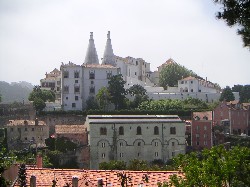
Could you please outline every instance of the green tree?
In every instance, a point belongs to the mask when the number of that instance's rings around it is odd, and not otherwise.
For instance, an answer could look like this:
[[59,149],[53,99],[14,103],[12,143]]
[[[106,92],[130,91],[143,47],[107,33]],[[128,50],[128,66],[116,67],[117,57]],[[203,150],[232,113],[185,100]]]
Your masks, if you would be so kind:
[[143,170],[144,171],[150,170],[149,166],[147,162],[147,161],[135,159],[131,160],[130,160],[127,168],[128,170],[139,171]]
[[174,158],[175,167],[183,173],[185,177],[179,177],[176,175],[172,175],[170,183],[173,186],[185,186],[189,187],[193,186],[208,187],[224,187],[228,186],[232,187],[236,187],[240,186],[245,187],[250,186],[250,156],[250,149],[245,147],[235,147],[231,150],[227,150],[222,146],[216,146],[208,150],[206,149],[201,152],[194,152],[189,154],[183,155],[179,155]]
[[176,63],[172,63],[164,67],[160,73],[159,83],[160,85],[161,86],[165,88],[168,86],[172,87],[177,85],[178,84],[178,80],[180,80],[183,78],[190,76],[197,77],[197,74],[196,74],[190,70],[189,70],[183,66],[180,65]]
[[87,104],[86,109],[88,110],[92,110],[90,109],[96,110],[94,109],[99,109],[99,107],[98,102],[97,102],[95,97],[93,96],[89,96],[87,100],[86,101],[86,106]]
[[19,168],[18,175],[18,180],[20,187],[27,187],[27,182],[26,175],[27,177],[26,168],[25,164],[21,164]]
[[127,88],[127,93],[131,95],[132,96],[134,96],[134,100],[131,102],[130,103],[130,107],[133,108],[137,108],[142,102],[147,101],[148,101],[148,96],[146,95],[147,91],[140,85],[136,84],[137,85],[134,85],[128,89]]
[[230,87],[228,86],[225,87],[227,88],[224,88],[222,92],[219,100],[221,101],[226,100],[227,102],[235,100],[234,94],[233,93]]
[[126,163],[123,161],[112,160],[109,162],[103,162],[99,164],[99,169],[104,170],[124,170],[128,169],[126,167]]
[[111,102],[115,105],[115,109],[121,109],[123,106],[125,102],[126,89],[125,91],[124,87],[124,83],[125,85],[126,81],[124,81],[121,74],[119,74],[111,77],[108,83],[108,90],[110,94],[111,98]]
[[30,94],[28,99],[30,100],[28,101],[33,101],[33,105],[38,112],[42,111],[46,106],[45,102],[47,101],[52,102],[56,101],[55,100],[55,93],[53,91],[49,90],[43,90],[39,87],[41,86],[34,86],[33,90]]
[[235,92],[239,92],[240,97],[240,101],[241,103],[248,102],[249,102],[250,98],[250,85],[235,85],[232,87],[232,91]]
[[12,162],[13,155],[9,154],[6,149],[1,147],[0,150],[0,181],[1,187],[7,187],[7,186],[9,183],[3,176],[4,171],[8,169],[11,166]]
[[228,26],[238,26],[239,28],[237,32],[242,38],[244,45],[244,47],[250,47],[250,20],[249,22],[250,16],[250,4],[249,0],[214,0],[215,3],[222,5],[222,11],[218,12],[216,16],[218,19],[222,19],[226,22]]
[[107,88],[106,87],[102,87],[98,92],[96,96],[98,102],[101,109],[103,110],[107,109],[107,108],[110,103],[111,97],[109,92]]

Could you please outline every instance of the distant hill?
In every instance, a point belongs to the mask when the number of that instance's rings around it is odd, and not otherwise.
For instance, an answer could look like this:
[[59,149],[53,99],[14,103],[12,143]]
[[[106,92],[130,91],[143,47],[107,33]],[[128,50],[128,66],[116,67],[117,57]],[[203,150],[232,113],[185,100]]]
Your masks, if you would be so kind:
[[31,92],[33,88],[33,85],[30,83],[24,81],[8,83],[3,81],[0,81],[0,92],[2,100],[2,103],[11,103],[15,101],[20,102],[24,102],[28,101],[28,97]]

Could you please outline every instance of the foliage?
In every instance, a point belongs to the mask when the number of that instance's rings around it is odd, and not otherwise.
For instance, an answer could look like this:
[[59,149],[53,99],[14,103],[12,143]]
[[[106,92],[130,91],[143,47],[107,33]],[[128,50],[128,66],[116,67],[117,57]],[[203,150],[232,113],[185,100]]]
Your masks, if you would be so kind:
[[51,137],[45,140],[46,146],[48,146],[48,149],[51,150],[57,150],[61,152],[66,153],[68,151],[73,151],[77,148],[77,144],[76,144],[69,139],[65,137],[51,138]]
[[55,93],[53,91],[49,90],[43,90],[39,87],[41,86],[34,86],[33,90],[30,94],[28,99],[30,100],[28,101],[33,101],[33,105],[38,112],[42,111],[46,106],[45,102],[47,101],[52,102],[56,101],[55,100]]
[[135,159],[131,160],[130,159],[127,169],[129,170],[138,171],[145,170],[143,171],[150,170],[147,161]]
[[2,101],[2,95],[0,93],[0,104]]
[[87,109],[87,110],[94,109],[98,109],[99,107],[99,106],[95,98],[96,97],[91,96],[90,95],[86,101]]
[[235,85],[232,87],[232,91],[235,92],[239,92],[240,97],[240,101],[241,103],[248,102],[250,101],[250,85]]
[[250,14],[250,4],[249,0],[214,0],[215,3],[222,5],[222,11],[217,13],[217,18],[220,19],[224,20],[227,24],[229,26],[235,26],[235,25],[239,26],[238,32],[237,32],[242,38],[245,47],[250,47],[250,24],[249,20]]
[[109,92],[107,88],[106,87],[102,87],[98,92],[96,96],[97,99],[100,107],[100,109],[105,110],[109,104],[110,103],[111,97]]
[[99,169],[104,170],[126,170],[126,163],[124,161],[120,161],[112,160],[109,162],[103,162],[99,164]]
[[26,176],[27,178],[26,168],[25,164],[21,164],[19,168],[18,175],[18,180],[20,187],[27,187],[27,181]]
[[4,171],[8,169],[12,163],[12,161],[13,155],[9,154],[5,148],[0,148],[0,181],[1,187],[7,187],[7,186],[9,183],[3,176]]
[[124,83],[125,85],[126,81],[124,81],[121,74],[113,76],[112,76],[108,82],[108,90],[110,94],[111,98],[111,102],[115,105],[115,109],[121,109],[123,107],[125,100],[126,90],[124,88]]
[[170,182],[168,184],[170,185],[184,187],[199,186],[204,187],[208,186],[213,187],[222,186],[220,187],[232,186],[230,187],[246,186],[250,186],[250,149],[245,147],[235,147],[231,150],[227,150],[222,146],[216,146],[208,150],[206,149],[201,152],[193,152],[189,154],[183,155],[179,155],[174,158],[175,167],[183,173],[185,177],[178,177],[177,175],[173,175]]
[[227,102],[235,100],[234,94],[232,92],[231,88],[228,86],[225,87],[227,88],[224,88],[222,92],[219,100],[221,101],[226,100]]
[[131,95],[132,96],[134,96],[134,100],[129,103],[130,108],[137,108],[142,102],[147,101],[148,101],[148,96],[146,95],[147,91],[140,85],[136,84],[137,85],[134,85],[128,89],[127,88],[127,93]]
[[190,70],[187,69],[187,68],[176,63],[171,63],[164,67],[160,73],[159,84],[166,89],[167,86],[173,87],[177,85],[178,84],[178,80],[180,80],[186,77],[190,76],[197,77],[197,74],[196,74]]

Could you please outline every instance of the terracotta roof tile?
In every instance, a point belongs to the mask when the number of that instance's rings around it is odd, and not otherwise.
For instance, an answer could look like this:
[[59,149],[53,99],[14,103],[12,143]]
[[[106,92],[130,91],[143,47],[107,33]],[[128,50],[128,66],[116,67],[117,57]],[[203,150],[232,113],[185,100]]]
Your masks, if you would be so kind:
[[[104,184],[112,184],[112,186],[120,186],[120,182],[117,174],[120,173],[126,174],[126,175],[131,177],[131,180],[128,185],[132,184],[136,186],[142,184],[145,186],[157,187],[158,182],[168,181],[170,176],[174,174],[178,175],[183,176],[182,174],[176,171],[133,171],[127,170],[123,171],[113,170],[92,170],[70,169],[60,169],[38,168],[27,168],[26,173],[27,171],[27,177],[28,187],[30,184],[30,180],[29,180],[32,175],[36,176],[36,181],[37,187],[42,187],[52,186],[52,182],[55,178],[57,182],[57,186],[62,187],[67,183],[72,184],[72,177],[77,176],[79,181],[78,182],[78,187],[84,187],[87,183],[89,187],[93,187],[97,186],[98,179],[102,179]],[[148,177],[148,183],[143,179],[144,175]],[[18,186],[17,184],[14,186]]]
[[56,134],[81,134],[86,132],[86,126],[84,125],[57,125],[56,124],[55,129]]

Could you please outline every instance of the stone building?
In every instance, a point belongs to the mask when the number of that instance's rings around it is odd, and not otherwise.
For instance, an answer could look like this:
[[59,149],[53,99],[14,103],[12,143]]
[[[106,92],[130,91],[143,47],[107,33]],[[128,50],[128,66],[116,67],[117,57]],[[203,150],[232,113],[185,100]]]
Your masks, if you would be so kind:
[[11,151],[12,149],[19,150],[26,148],[37,147],[35,148],[44,147],[45,145],[45,139],[49,138],[49,128],[44,121],[38,121],[38,119],[34,120],[9,120],[8,124],[6,125],[7,131],[7,141],[8,147]]
[[99,167],[99,163],[103,162],[107,162],[111,160],[119,160],[127,162],[133,159],[137,159],[149,161],[159,159],[166,161],[181,153],[185,153],[186,144],[185,143],[185,123],[176,115],[104,115],[88,115],[86,119],[86,124],[88,132],[88,136],[90,151],[90,169],[96,169]]

